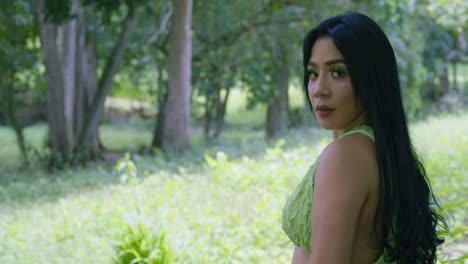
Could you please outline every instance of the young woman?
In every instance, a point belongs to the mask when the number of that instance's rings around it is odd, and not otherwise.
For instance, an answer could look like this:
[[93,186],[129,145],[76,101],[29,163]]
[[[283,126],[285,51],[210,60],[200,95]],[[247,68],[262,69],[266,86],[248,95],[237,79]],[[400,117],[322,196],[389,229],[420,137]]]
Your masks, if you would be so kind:
[[359,264],[382,263],[436,263],[436,247],[444,241],[435,234],[437,225],[446,226],[444,219],[435,211],[437,206],[423,167],[412,146],[402,103],[395,55],[387,38],[378,25],[370,18],[360,13],[348,13],[327,19],[307,34],[303,44],[304,85],[309,100],[309,104],[321,127],[333,131],[334,139],[325,149],[286,202],[283,212],[283,229],[295,246],[292,263],[334,264],[353,263]]

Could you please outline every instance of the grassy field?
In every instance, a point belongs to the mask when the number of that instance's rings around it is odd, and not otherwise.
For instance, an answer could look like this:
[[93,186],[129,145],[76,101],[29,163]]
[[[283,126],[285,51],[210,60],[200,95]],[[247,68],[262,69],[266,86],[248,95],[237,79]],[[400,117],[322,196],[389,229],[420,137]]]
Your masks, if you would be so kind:
[[[287,196],[293,189],[307,168],[331,138],[323,131],[309,127],[289,131],[283,139],[276,142],[264,142],[262,130],[227,131],[217,144],[205,145],[199,140],[201,131],[194,129],[193,149],[189,153],[178,156],[157,155],[152,157],[133,155],[132,159],[121,159],[116,166],[94,164],[87,168],[51,173],[41,171],[1,172],[0,179],[0,263],[112,263],[118,245],[144,237],[147,244],[156,241],[164,232],[166,251],[170,253],[171,263],[290,263],[292,246],[280,228],[281,209]],[[439,257],[441,263],[468,263],[466,260],[454,261],[468,251],[468,143],[468,112],[432,118],[412,124],[411,129],[414,142],[424,161],[434,189],[448,217],[451,229]],[[101,131],[104,145],[124,148],[150,144],[151,126],[135,120],[133,124],[106,124]],[[2,165],[9,164],[14,167],[18,160],[11,131],[0,127],[0,158]],[[34,146],[42,145],[46,129],[43,124],[27,129],[27,137]],[[231,115],[229,122],[243,121]],[[261,108],[253,116],[262,117],[263,112]],[[248,122],[261,122],[253,119]]]

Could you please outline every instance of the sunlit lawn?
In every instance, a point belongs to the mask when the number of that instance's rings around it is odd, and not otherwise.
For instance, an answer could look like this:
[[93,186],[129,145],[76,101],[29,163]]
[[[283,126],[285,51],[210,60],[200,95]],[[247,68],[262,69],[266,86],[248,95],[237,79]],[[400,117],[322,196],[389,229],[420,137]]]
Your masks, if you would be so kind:
[[[284,144],[265,143],[262,130],[226,131],[224,139],[214,145],[206,146],[199,140],[201,131],[195,127],[194,147],[189,153],[168,158],[161,155],[151,157],[134,155],[139,181],[122,183],[125,173],[132,174],[132,169],[116,172],[108,166],[93,165],[88,168],[49,174],[39,171],[16,172],[4,177],[0,187],[0,263],[109,263],[115,255],[113,246],[118,242],[126,224],[135,225],[140,221],[157,233],[166,230],[166,243],[173,253],[172,260],[176,263],[290,263],[292,246],[280,228],[281,210],[286,198],[329,139],[325,133],[315,128],[292,129],[284,138]],[[462,114],[433,118],[413,124],[411,128],[414,141],[424,161],[434,189],[444,207],[449,209],[452,234],[443,248],[441,260],[454,259],[468,252],[468,172],[468,112]],[[103,126],[101,134],[104,145],[133,148],[150,143],[152,128],[146,124],[135,120],[131,125],[117,124]],[[0,128],[1,162],[15,163],[14,137],[4,128]],[[44,125],[28,128],[26,135],[35,146],[42,144],[46,130]],[[261,119],[263,112],[260,108],[254,115]]]

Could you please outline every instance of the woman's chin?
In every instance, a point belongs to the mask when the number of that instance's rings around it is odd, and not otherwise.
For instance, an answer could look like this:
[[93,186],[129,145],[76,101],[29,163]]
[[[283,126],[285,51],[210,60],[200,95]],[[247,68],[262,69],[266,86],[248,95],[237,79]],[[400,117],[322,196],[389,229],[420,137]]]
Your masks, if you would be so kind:
[[332,125],[327,122],[319,121],[319,124],[321,128],[329,130],[335,130],[336,128]]

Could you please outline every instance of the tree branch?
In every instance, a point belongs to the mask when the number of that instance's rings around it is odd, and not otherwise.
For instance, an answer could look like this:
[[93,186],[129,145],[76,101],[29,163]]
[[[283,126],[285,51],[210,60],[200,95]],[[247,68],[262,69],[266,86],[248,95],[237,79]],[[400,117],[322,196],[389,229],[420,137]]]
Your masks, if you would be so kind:
[[146,43],[150,45],[154,43],[163,32],[167,31],[167,25],[170,17],[171,17],[172,13],[172,9],[169,7],[168,6],[170,5],[164,5],[162,9],[161,13],[165,13],[164,12],[167,7],[168,10],[166,14],[161,18],[160,27],[147,39]]

